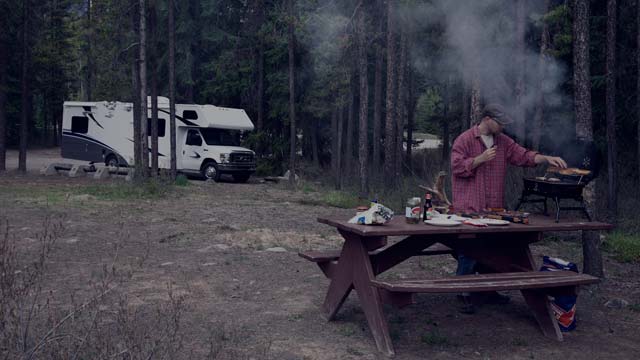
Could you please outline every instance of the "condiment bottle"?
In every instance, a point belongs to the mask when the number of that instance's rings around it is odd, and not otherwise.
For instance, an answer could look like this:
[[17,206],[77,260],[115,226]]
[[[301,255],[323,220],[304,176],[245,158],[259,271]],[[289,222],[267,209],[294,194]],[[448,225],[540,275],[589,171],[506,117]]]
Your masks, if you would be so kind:
[[430,193],[426,193],[424,202],[423,207],[423,219],[426,220],[431,220],[432,218],[433,205],[432,202],[432,197]]

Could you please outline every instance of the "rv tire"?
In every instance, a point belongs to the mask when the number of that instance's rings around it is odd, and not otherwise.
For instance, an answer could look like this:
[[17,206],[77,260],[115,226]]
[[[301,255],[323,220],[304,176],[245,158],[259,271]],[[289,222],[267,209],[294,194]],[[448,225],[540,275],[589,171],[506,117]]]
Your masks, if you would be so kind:
[[220,178],[220,173],[217,166],[215,162],[211,161],[209,161],[202,165],[201,173],[204,179],[207,180],[211,179],[217,182]]
[[108,167],[118,167],[119,165],[118,160],[116,156],[112,154],[111,154],[107,156],[105,160],[105,165]]

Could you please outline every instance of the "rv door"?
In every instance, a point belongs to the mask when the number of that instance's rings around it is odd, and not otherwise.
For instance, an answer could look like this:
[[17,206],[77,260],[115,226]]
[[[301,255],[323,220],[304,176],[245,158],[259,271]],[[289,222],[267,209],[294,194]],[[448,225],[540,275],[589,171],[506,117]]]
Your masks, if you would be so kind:
[[182,148],[182,170],[191,171],[200,171],[200,167],[204,158],[203,149],[203,140],[198,130],[196,129],[189,129],[186,135],[184,145]]

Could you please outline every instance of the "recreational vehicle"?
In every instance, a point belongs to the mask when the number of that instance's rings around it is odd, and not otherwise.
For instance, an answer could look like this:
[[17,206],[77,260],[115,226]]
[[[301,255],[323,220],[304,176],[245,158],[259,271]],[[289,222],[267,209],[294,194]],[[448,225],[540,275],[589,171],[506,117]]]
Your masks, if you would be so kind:
[[[254,126],[244,110],[207,105],[185,104],[176,104],[176,161],[178,171],[187,174],[200,176],[217,181],[222,174],[231,174],[236,182],[246,182],[255,170],[256,165],[254,152],[240,146],[241,135],[245,132],[253,130]],[[133,115],[135,110],[131,103],[113,102],[70,102],[64,102],[61,151],[64,158],[95,162],[104,162],[106,166],[134,166]],[[167,98],[158,97],[158,158],[159,168],[170,169],[170,155],[169,102]],[[147,133],[151,134],[151,122],[150,101],[148,101],[149,109],[149,118],[147,122]]]

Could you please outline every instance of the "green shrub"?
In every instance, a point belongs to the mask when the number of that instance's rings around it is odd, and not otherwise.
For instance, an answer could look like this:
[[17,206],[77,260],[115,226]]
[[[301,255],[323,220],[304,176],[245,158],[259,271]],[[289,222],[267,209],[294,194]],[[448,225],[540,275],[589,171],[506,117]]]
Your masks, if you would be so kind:
[[640,236],[636,235],[626,234],[622,232],[613,232],[607,236],[606,241],[604,244],[606,249],[614,253],[616,259],[622,262],[640,262]]
[[184,187],[189,185],[188,178],[184,175],[180,174],[179,176],[178,174],[175,180],[175,185],[178,186]]
[[348,193],[336,191],[330,191],[322,196],[322,202],[330,206],[341,208],[354,208],[363,202],[356,196]]

